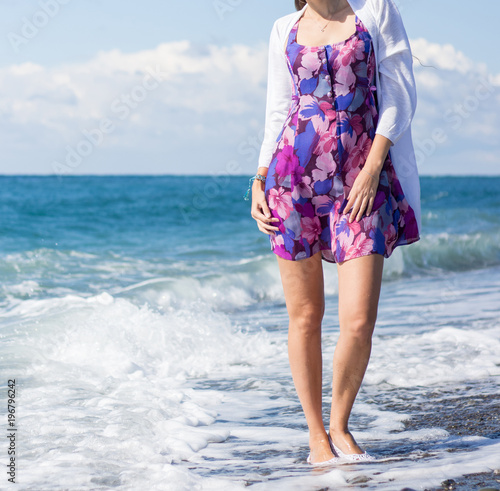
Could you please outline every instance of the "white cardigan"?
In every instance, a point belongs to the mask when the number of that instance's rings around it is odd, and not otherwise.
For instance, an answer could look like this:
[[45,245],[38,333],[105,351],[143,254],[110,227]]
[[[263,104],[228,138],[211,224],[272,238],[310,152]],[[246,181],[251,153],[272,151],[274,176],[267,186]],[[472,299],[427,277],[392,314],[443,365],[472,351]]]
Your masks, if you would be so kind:
[[[411,122],[415,112],[417,100],[412,54],[406,32],[399,12],[393,0],[348,0],[349,4],[368,30],[372,38],[377,68],[376,75],[377,98],[379,117],[376,133],[380,134],[391,140],[390,156],[407,201],[414,211],[420,232],[421,228],[420,185],[411,132]],[[275,147],[277,138],[283,126],[291,106],[294,83],[288,67],[288,61],[285,50],[289,34],[292,28],[308,7],[307,3],[301,10],[276,19],[271,32],[269,47],[267,97],[265,121],[265,134],[259,157],[259,167],[269,167]]]

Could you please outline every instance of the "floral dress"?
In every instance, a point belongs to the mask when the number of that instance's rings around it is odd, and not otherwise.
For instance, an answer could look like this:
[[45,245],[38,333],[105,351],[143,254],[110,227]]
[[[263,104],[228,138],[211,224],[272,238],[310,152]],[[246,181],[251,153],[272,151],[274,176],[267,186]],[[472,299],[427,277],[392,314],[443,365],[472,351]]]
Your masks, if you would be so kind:
[[396,246],[419,241],[418,228],[414,212],[407,202],[391,161],[390,150],[383,166],[375,199],[370,215],[364,214],[360,221],[349,223],[350,213],[342,214],[354,181],[364,165],[372,144],[378,120],[375,86],[375,57],[370,34],[356,15],[356,32],[344,41],[326,46],[312,47],[300,45],[295,41],[300,18],[290,32],[286,49],[289,68],[294,81],[294,92],[288,114],[282,129],[276,140],[276,147],[269,167],[265,185],[265,196],[273,217],[279,218],[279,222],[269,222],[279,228],[270,238],[271,250],[283,259],[296,260],[307,258],[320,251],[323,259],[329,262],[340,262],[360,256],[376,253],[389,257]]

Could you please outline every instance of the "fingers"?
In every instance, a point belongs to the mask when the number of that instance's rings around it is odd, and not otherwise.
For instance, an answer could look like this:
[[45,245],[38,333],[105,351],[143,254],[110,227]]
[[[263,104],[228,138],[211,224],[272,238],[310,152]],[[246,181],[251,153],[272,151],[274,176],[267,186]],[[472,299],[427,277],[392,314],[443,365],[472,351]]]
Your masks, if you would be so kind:
[[263,232],[269,235],[275,235],[275,231],[280,229],[276,226],[268,222],[280,222],[279,218],[272,216],[267,205],[267,203],[264,198],[264,201],[256,202],[255,207],[252,208],[251,215],[257,222],[258,229]]
[[260,231],[261,231],[269,235],[275,235],[275,231],[280,229],[278,227],[270,224],[266,223],[266,221],[279,221],[279,219],[274,217],[269,218],[265,217],[264,216],[264,220],[257,220],[257,225]]
[[374,201],[374,197],[370,197],[368,204],[368,206],[366,211],[366,215],[369,216],[371,214],[373,207]]
[[[358,209],[358,212],[356,216],[356,221],[358,221],[362,218],[365,211],[366,210],[369,198],[368,197],[364,197]],[[350,222],[352,222],[353,218],[353,216],[351,213]]]
[[355,193],[351,191],[351,192],[349,195],[349,197],[345,207],[343,211],[343,214],[347,214],[352,207],[355,203],[356,200]]
[[371,214],[375,198],[375,194],[378,186],[378,180],[376,181],[370,176],[364,173],[360,173],[355,180],[351,188],[346,205],[342,213],[346,214],[350,212],[349,223],[352,223],[355,219],[357,222],[362,219],[364,214],[367,216]]
[[251,215],[255,220],[265,222],[272,222],[279,221],[279,218],[275,217],[273,217],[270,213],[268,214],[262,211],[257,207],[258,208],[253,209],[251,213]]
[[355,220],[358,221],[362,219],[365,212],[367,217],[371,213],[374,201],[374,198],[372,194],[362,194],[358,192],[354,189],[351,190],[347,204],[344,209],[343,214],[347,214],[351,210],[349,219],[349,223],[351,223]]
[[355,218],[358,222],[358,218],[361,212],[361,217],[364,210],[363,204],[364,200],[365,199],[359,196],[356,199],[355,203],[350,215],[349,219],[349,223],[352,223]]
[[268,206],[266,199],[264,198],[263,200],[258,203],[258,205],[262,210],[262,214],[268,219],[272,221],[278,221],[279,219],[275,217],[272,217],[272,215]]
[[363,215],[369,216],[372,210],[374,199],[373,197],[365,195],[366,196],[359,196],[357,197],[349,219],[349,223],[352,223],[355,219],[358,223],[363,217]]

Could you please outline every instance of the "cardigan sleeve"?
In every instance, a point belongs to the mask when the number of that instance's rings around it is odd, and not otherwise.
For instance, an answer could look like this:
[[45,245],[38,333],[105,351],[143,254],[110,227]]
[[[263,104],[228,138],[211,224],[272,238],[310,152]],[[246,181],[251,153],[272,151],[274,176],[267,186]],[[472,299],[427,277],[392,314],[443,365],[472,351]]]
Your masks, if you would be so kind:
[[391,140],[392,144],[396,143],[409,127],[413,118],[416,108],[417,98],[415,82],[413,71],[413,58],[409,42],[400,13],[392,0],[381,0],[379,4],[378,14],[379,34],[378,63],[380,99],[379,112],[379,118],[376,133],[380,134]]
[[292,84],[291,75],[288,68],[284,45],[281,43],[278,30],[278,19],[274,24],[270,34],[268,64],[268,71],[267,94],[265,118],[265,131],[263,141],[258,159],[259,167],[269,167],[276,141],[284,123],[292,101]]

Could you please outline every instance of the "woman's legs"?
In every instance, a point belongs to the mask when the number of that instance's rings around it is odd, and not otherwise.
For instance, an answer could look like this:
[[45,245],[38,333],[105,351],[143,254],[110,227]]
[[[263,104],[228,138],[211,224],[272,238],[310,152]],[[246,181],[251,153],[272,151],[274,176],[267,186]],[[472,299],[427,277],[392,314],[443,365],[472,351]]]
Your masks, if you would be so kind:
[[345,453],[363,453],[348,430],[348,419],[367,367],[371,351],[372,336],[375,325],[381,286],[384,256],[377,253],[348,260],[338,264],[339,294],[339,315],[340,333],[333,360],[332,400],[330,420],[330,434],[336,446]]
[[289,319],[288,342],[288,348],[291,371],[297,393],[303,409],[309,429],[309,442],[311,453],[311,459],[313,463],[326,461],[333,457],[328,440],[322,417],[322,362],[321,339],[321,324],[324,313],[324,287],[321,251],[310,257],[295,261],[284,259],[277,256]]

